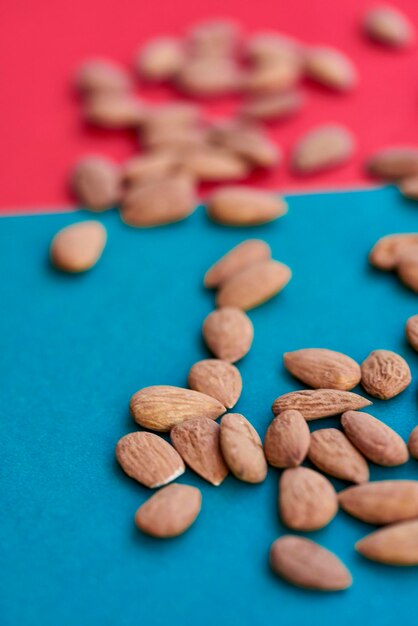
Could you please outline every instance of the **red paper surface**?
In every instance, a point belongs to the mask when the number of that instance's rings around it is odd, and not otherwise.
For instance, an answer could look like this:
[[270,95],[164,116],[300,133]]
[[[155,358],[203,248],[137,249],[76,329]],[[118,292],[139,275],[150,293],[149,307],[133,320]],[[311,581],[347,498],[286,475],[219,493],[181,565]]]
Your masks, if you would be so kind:
[[[110,57],[129,66],[138,47],[149,38],[162,34],[180,34],[190,25],[205,18],[222,17],[237,18],[248,33],[260,30],[279,30],[301,39],[308,44],[326,44],[339,47],[350,55],[360,71],[359,89],[349,95],[330,94],[324,90],[306,87],[306,95],[309,103],[302,114],[289,121],[271,127],[271,133],[287,154],[294,141],[308,129],[328,121],[345,123],[355,134],[358,144],[356,160],[342,168],[309,178],[299,179],[289,174],[285,165],[273,172],[256,178],[257,184],[280,190],[345,187],[367,183],[361,164],[366,155],[387,144],[418,142],[418,44],[406,51],[391,51],[369,42],[361,35],[360,20],[365,10],[374,4],[358,0],[295,0],[263,2],[244,2],[236,0],[185,0],[178,2],[123,0],[108,3],[101,0],[75,0],[68,2],[53,0],[31,1],[15,0],[2,9],[0,51],[2,77],[0,131],[0,205],[3,211],[54,208],[65,206],[71,202],[67,189],[68,172],[75,161],[84,154],[102,152],[120,161],[134,153],[136,141],[127,134],[88,129],[82,124],[77,101],[71,90],[71,79],[74,71],[85,58],[100,56]],[[396,4],[418,25],[418,2],[414,0],[397,0]],[[220,115],[232,110],[232,101],[207,106],[211,112]],[[161,97],[166,91],[161,90],[152,97]]]

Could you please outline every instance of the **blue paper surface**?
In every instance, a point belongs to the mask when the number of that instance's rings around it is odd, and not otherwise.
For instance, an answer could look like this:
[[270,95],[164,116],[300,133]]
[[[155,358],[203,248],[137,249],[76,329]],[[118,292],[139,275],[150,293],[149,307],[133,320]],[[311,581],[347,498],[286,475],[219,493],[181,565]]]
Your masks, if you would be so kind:
[[[344,352],[360,361],[376,348],[393,349],[408,358],[415,380],[418,373],[418,357],[404,340],[404,321],[418,310],[418,297],[401,285],[393,275],[370,269],[366,256],[376,240],[387,233],[418,230],[417,206],[401,199],[395,189],[289,197],[289,214],[272,224],[252,229],[230,229],[210,223],[201,208],[189,219],[174,226],[140,231],[125,227],[114,212],[99,216],[108,229],[109,243],[99,264],[85,275],[70,276],[53,271],[48,261],[48,244],[58,228],[91,216],[85,213],[0,219],[1,368],[0,373],[1,572],[0,577],[0,622],[2,626],[123,626],[273,624],[282,626],[369,623],[385,626],[414,620],[418,569],[378,566],[355,554],[353,544],[374,528],[340,513],[328,527],[309,536],[337,553],[353,572],[354,584],[350,590],[329,595],[292,588],[268,570],[269,544],[285,531],[278,520],[276,500],[279,471],[271,470],[264,484],[252,487],[230,477],[216,489],[189,471],[179,480],[202,488],[204,505],[196,524],[182,537],[165,541],[150,539],[136,530],[133,520],[136,509],[151,493],[123,474],[114,458],[115,444],[123,434],[137,429],[128,411],[129,396],[143,386],[158,384],[185,385],[190,365],[208,355],[201,338],[201,323],[213,307],[213,294],[202,287],[203,272],[221,255],[245,238],[258,237],[270,242],[275,258],[291,266],[294,278],[278,297],[249,313],[256,331],[252,350],[239,365],[244,381],[243,395],[234,410],[247,416],[263,436],[272,417],[270,405],[278,395],[302,387],[283,370],[282,353],[304,347],[326,347]],[[416,382],[391,402],[375,401],[369,412],[394,427],[405,439],[417,421]],[[371,466],[372,479],[418,477],[418,463],[412,460],[403,467],[388,469]],[[312,428],[339,425],[337,417],[311,423]]]

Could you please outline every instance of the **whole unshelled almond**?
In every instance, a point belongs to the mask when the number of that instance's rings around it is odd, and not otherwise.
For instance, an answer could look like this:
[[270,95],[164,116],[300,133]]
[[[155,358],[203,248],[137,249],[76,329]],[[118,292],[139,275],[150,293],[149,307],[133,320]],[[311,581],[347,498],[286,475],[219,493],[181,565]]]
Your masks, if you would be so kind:
[[273,120],[286,118],[298,112],[302,107],[304,103],[304,99],[301,93],[295,90],[290,90],[282,93],[262,94],[254,96],[243,104],[240,110],[240,114],[245,117],[256,120]]
[[246,314],[238,308],[230,307],[221,307],[208,315],[204,321],[203,326],[203,336],[207,346],[216,357],[232,363],[237,361],[247,354],[251,347],[254,333],[252,322]]
[[327,349],[313,348],[309,348],[285,353],[283,357],[286,369],[294,376],[306,384],[313,388],[349,390],[353,389],[360,381],[361,377],[361,370],[359,365],[351,358],[342,353]]
[[418,460],[418,426],[416,426],[412,431],[408,440],[408,448],[410,453],[412,457]]
[[405,15],[393,7],[389,6],[380,6],[370,9],[367,13],[364,20],[364,27],[368,36],[384,45],[399,48],[409,45],[414,37],[414,31],[412,25]]
[[207,418],[202,417],[191,419],[178,424],[171,430],[170,436],[172,443],[183,459],[194,471],[207,481],[216,486],[220,485],[228,474],[228,470],[223,458],[220,446],[220,426],[215,422]]
[[270,299],[281,291],[291,279],[291,269],[286,265],[274,260],[262,261],[246,267],[232,276],[222,284],[218,292],[216,299],[217,306],[222,307],[237,307],[244,310],[249,310],[262,304]]
[[218,182],[236,180],[240,180],[247,177],[250,172],[250,168],[244,160],[231,151],[221,147],[215,147],[204,146],[191,149],[184,154],[184,167],[189,172],[198,180],[204,182]]
[[403,196],[412,200],[418,200],[418,174],[407,177],[400,182],[398,187]]
[[346,567],[333,553],[314,542],[303,537],[286,535],[276,540],[271,546],[270,555],[270,564],[274,572],[289,582],[297,586],[325,591],[336,591],[345,589],[351,586],[352,582],[351,574]]
[[369,414],[355,411],[347,411],[342,416],[341,421],[345,434],[355,447],[360,450],[365,457],[376,464],[386,466],[395,466],[400,465],[408,461],[409,456],[407,446],[401,437],[392,429],[381,421]]
[[368,465],[365,459],[342,432],[333,428],[317,430],[311,434],[311,441],[308,456],[311,462],[321,470],[339,479],[357,483],[367,482],[369,479],[369,470]]
[[147,487],[154,488],[164,485],[174,480],[186,471],[182,458],[172,446],[158,435],[146,432],[133,432],[121,438],[116,447],[116,457],[126,474]]
[[236,478],[245,482],[252,483],[259,483],[263,481],[267,474],[267,466],[260,437],[255,429],[245,417],[239,414],[229,413],[223,417],[221,421],[220,440],[221,448],[223,456],[227,465]]
[[352,392],[332,389],[318,389],[316,390],[305,390],[290,392],[278,397],[273,403],[272,410],[275,415],[288,409],[294,409],[300,411],[306,420],[309,421],[314,419],[337,415],[349,410],[357,410],[373,404],[369,400]]
[[135,518],[136,526],[144,532],[154,537],[163,538],[175,537],[185,532],[195,521],[200,511],[202,498],[200,490],[192,486],[180,484],[171,484],[161,489],[150,497],[145,503],[140,506],[136,513]]
[[351,60],[344,54],[340,51],[332,48],[320,47],[308,51],[306,57],[305,70],[308,77],[318,83],[328,88],[339,91],[347,91],[353,88],[357,82],[357,72]]
[[402,253],[397,266],[397,275],[403,283],[405,285],[413,291],[417,293],[418,291],[418,249],[411,248]]
[[52,240],[50,248],[50,257],[53,264],[59,269],[67,272],[74,273],[86,271],[95,265],[101,256],[107,240],[107,234],[105,229],[100,222],[91,220],[91,221],[80,222],[66,227],[59,231]]
[[271,250],[267,243],[261,240],[254,239],[252,240],[247,240],[232,249],[214,264],[206,273],[204,279],[204,285],[208,288],[217,288],[230,277],[246,267],[260,261],[271,259]]
[[367,523],[378,525],[388,524],[418,517],[418,481],[408,480],[382,480],[348,488],[339,493],[339,501],[342,508],[349,514]]
[[369,259],[370,263],[379,269],[387,271],[396,269],[401,259],[405,252],[411,249],[418,249],[418,233],[400,233],[386,236],[378,240],[372,249],[369,255]]
[[294,148],[292,156],[292,167],[298,174],[310,174],[330,168],[338,166],[346,162],[352,155],[354,151],[354,140],[352,135],[346,128],[336,125],[326,125],[313,129],[301,138]]
[[221,19],[216,19],[199,23],[191,28],[187,34],[186,42],[193,56],[218,56],[222,57],[229,56],[234,52],[238,39],[240,29],[236,22],[229,20]]
[[382,399],[390,399],[402,392],[411,383],[411,374],[410,369],[406,361],[399,355],[391,351],[385,350],[374,350],[365,360],[361,365],[361,370],[362,374],[361,383],[366,392],[375,397]]
[[132,86],[132,81],[127,72],[121,67],[112,61],[105,59],[92,59],[85,62],[78,70],[75,79],[76,88],[85,95],[101,93],[123,93],[129,91]]
[[241,72],[239,67],[233,58],[223,57],[203,57],[189,58],[183,65],[176,78],[176,83],[179,88],[187,94],[196,97],[213,97],[232,93],[240,89],[241,83]]
[[282,157],[281,153],[276,144],[272,142],[262,129],[254,124],[247,123],[243,121],[235,121],[216,125],[211,130],[210,135],[210,139],[215,145],[217,144],[225,149],[230,151],[254,167],[271,167],[277,165]]
[[129,94],[104,94],[101,93],[91,96],[85,101],[83,113],[86,121],[96,126],[111,129],[135,128],[141,125],[146,117],[147,113],[145,105],[135,97]]
[[206,359],[198,362],[193,365],[189,372],[188,379],[188,384],[190,388],[213,397],[220,401],[226,408],[231,409],[236,403],[241,395],[242,387],[242,379],[239,371],[235,366],[228,362],[220,359]]
[[324,527],[334,518],[338,510],[338,501],[336,492],[329,480],[314,470],[303,467],[285,469],[280,479],[279,490],[279,509],[282,522],[291,529],[303,531],[313,531]]
[[217,399],[200,392],[172,386],[151,386],[142,389],[133,395],[130,402],[130,411],[136,422],[143,427],[158,431],[168,431],[175,425],[189,419],[198,417],[216,419],[227,410]]
[[128,160],[123,166],[121,175],[124,182],[129,186],[136,185],[143,185],[151,182],[163,180],[169,178],[180,169],[180,159],[175,153],[170,151],[160,150],[134,157]]
[[367,163],[367,170],[373,175],[380,178],[388,180],[396,180],[401,179],[418,174],[418,148],[414,147],[400,147],[396,146],[383,149],[372,156]]
[[285,410],[275,417],[269,426],[265,437],[264,446],[265,453],[268,463],[274,467],[284,468],[289,467],[295,467],[301,464],[305,458],[308,452],[310,443],[310,432],[306,421],[301,413],[296,410]]
[[138,71],[146,80],[153,81],[163,81],[172,79],[180,70],[183,64],[185,55],[183,47],[181,43],[178,39],[167,37],[161,37],[151,41],[146,44],[139,53],[136,65]]
[[112,161],[101,157],[87,157],[78,162],[72,175],[71,185],[77,200],[81,203],[84,208],[94,211],[102,211],[112,208],[119,200],[121,191],[119,170]]
[[380,529],[372,533],[356,543],[355,547],[357,551],[365,557],[371,560],[391,565],[396,565],[407,566],[418,565],[418,520],[404,522]]
[[294,88],[300,79],[302,74],[302,68],[299,56],[289,56],[285,58],[279,55],[271,55],[271,57],[260,60],[254,63],[248,68],[243,81],[243,86],[244,90],[252,94],[265,94],[281,92]]
[[232,226],[252,226],[269,222],[283,215],[287,212],[287,206],[283,199],[269,192],[244,186],[227,186],[215,191],[209,198],[207,204],[207,212],[210,218],[215,221],[220,223]]

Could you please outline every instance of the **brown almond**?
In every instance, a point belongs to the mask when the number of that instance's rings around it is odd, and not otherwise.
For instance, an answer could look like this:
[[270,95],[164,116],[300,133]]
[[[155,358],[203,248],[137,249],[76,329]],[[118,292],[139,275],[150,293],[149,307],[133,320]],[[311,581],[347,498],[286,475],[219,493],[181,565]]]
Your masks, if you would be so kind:
[[279,509],[282,522],[288,527],[294,530],[305,531],[313,531],[324,527],[334,518],[338,510],[338,502],[337,495],[333,486],[329,480],[314,470],[303,467],[285,469],[280,479],[279,488]]
[[379,465],[386,466],[397,466],[406,463],[409,457],[407,446],[401,437],[392,429],[381,421],[369,414],[355,411],[347,411],[342,416],[341,421],[345,434],[354,446],[369,460]]
[[387,180],[396,180],[401,179],[418,174],[418,148],[405,146],[405,147],[394,146],[382,149],[371,157],[367,163],[367,169],[371,175]]
[[191,176],[181,175],[176,175],[161,181],[155,181],[143,186],[135,187],[127,193],[123,201],[120,213],[123,221],[130,226],[137,227],[149,227],[167,224],[185,219],[194,211],[196,204],[195,184]]
[[246,314],[238,308],[230,307],[221,307],[208,315],[204,321],[203,326],[203,337],[210,351],[218,358],[233,363],[244,357],[250,349],[252,344],[254,333],[252,322]]
[[184,62],[185,55],[182,43],[178,39],[167,37],[161,37],[148,42],[139,53],[136,65],[139,74],[147,80],[152,81],[164,81],[172,79],[180,70]]
[[362,378],[361,383],[366,392],[375,397],[386,400],[394,397],[407,388],[411,381],[411,374],[410,369],[406,361],[399,355],[394,352],[387,350],[374,350],[365,360],[361,365]]
[[332,428],[317,430],[311,434],[311,440],[308,455],[310,461],[322,471],[342,480],[358,483],[368,482],[369,478],[369,470],[367,462],[357,449],[353,446],[345,435],[339,430]]
[[247,419],[240,414],[229,413],[223,417],[221,421],[220,440],[221,448],[224,459],[227,465],[236,478],[245,482],[252,483],[260,483],[266,478],[267,472],[267,466],[260,437],[255,429]]
[[204,393],[215,398],[221,402],[226,408],[231,409],[237,402],[241,394],[242,388],[242,379],[239,371],[235,366],[228,362],[220,359],[205,359],[194,364],[190,370],[188,377],[188,384],[191,389]]
[[299,174],[311,174],[341,165],[348,161],[353,154],[355,146],[353,136],[346,128],[336,125],[325,125],[314,129],[305,134],[297,143],[293,150],[292,157],[292,167],[295,172]]
[[294,88],[301,78],[302,74],[302,67],[298,56],[292,57],[270,56],[272,57],[256,63],[248,69],[243,81],[243,87],[245,91],[252,94],[259,93],[267,94],[285,91]]
[[105,229],[100,222],[91,220],[70,225],[59,231],[52,240],[50,248],[50,257],[53,264],[60,270],[72,273],[76,273],[86,271],[95,265],[101,256],[107,240],[107,234]]
[[204,285],[208,288],[217,288],[229,278],[244,268],[257,262],[267,260],[271,258],[271,250],[267,243],[261,240],[253,239],[243,242],[228,252],[207,271],[204,278]]
[[174,446],[188,466],[203,478],[212,484],[216,486],[220,485],[228,474],[228,470],[223,458],[220,446],[220,426],[215,422],[208,418],[200,417],[201,418],[191,419],[178,424],[171,430],[170,437]]
[[295,90],[291,90],[280,93],[264,94],[256,95],[244,102],[240,110],[240,114],[245,118],[264,121],[275,120],[279,120],[290,117],[300,111],[304,103],[304,99],[301,93]]
[[418,291],[418,249],[411,248],[406,250],[400,257],[397,268],[397,275],[403,283],[405,285],[413,291],[417,293]]
[[146,129],[169,129],[173,127],[180,127],[184,129],[196,126],[201,120],[201,108],[195,103],[179,101],[174,101],[152,107],[148,113],[144,127]]
[[408,440],[408,448],[411,455],[414,459],[418,460],[418,426],[416,426],[412,431]]
[[309,348],[285,353],[283,357],[286,369],[294,376],[311,387],[316,388],[321,388],[345,390],[351,390],[360,382],[361,376],[361,370],[359,365],[353,359],[342,353],[327,349],[313,348]]
[[244,186],[225,186],[213,193],[210,197],[207,204],[207,212],[209,216],[213,221],[227,225],[234,226],[252,226],[266,223],[284,215],[287,211],[287,204],[278,196],[266,191]]
[[292,584],[300,587],[325,591],[336,591],[345,589],[351,586],[352,582],[351,574],[345,566],[333,553],[312,541],[303,537],[286,535],[276,540],[272,545],[270,552],[270,565],[274,572]]
[[226,149],[218,147],[213,147],[203,146],[191,150],[187,152],[183,160],[185,169],[192,174],[193,177],[203,182],[218,182],[234,180],[240,180],[248,176],[250,169],[247,163],[234,153]]
[[289,409],[294,409],[300,411],[306,420],[309,421],[314,419],[337,415],[349,410],[355,410],[363,408],[372,404],[369,400],[352,392],[330,389],[319,389],[317,390],[305,390],[290,392],[278,397],[273,403],[272,410],[275,415]]
[[188,95],[202,97],[212,97],[235,92],[241,87],[241,74],[240,69],[233,58],[218,57],[214,56],[212,57],[199,57],[191,58],[183,65],[176,78],[176,83],[178,87]]
[[377,530],[356,543],[355,547],[357,551],[365,557],[371,560],[391,565],[396,565],[407,566],[418,565],[418,520],[403,522],[389,527]]
[[216,125],[211,129],[210,136],[210,140],[214,143],[233,153],[255,167],[271,167],[277,165],[281,160],[282,156],[276,144],[272,142],[265,132],[257,125],[242,121],[235,121]]
[[369,260],[371,264],[381,270],[388,271],[396,269],[399,264],[400,260],[405,253],[411,249],[418,249],[418,233],[401,233],[386,236],[379,239],[372,249],[369,255]]
[[217,19],[203,22],[192,27],[187,34],[187,42],[191,53],[195,56],[228,56],[233,53],[238,40],[239,32],[239,27],[236,22],[229,20],[221,20]]
[[274,467],[284,468],[289,467],[295,467],[301,464],[305,458],[308,452],[310,443],[310,432],[306,421],[301,413],[296,410],[285,410],[274,419],[269,426],[265,437],[264,446],[265,453],[268,463]]
[[77,199],[84,208],[94,211],[102,211],[114,207],[119,200],[121,191],[119,170],[112,161],[101,157],[87,157],[77,163],[73,173],[71,183],[72,189]]
[[402,48],[409,45],[414,38],[414,30],[412,24],[405,15],[393,7],[389,6],[380,6],[370,9],[367,13],[364,20],[364,29],[368,36],[381,44],[392,47],[398,48]]
[[412,200],[418,200],[418,174],[406,177],[399,184],[399,189],[403,196]]
[[116,458],[127,475],[144,485],[151,488],[159,487],[172,481],[185,472],[185,467],[182,459],[176,450],[167,442],[159,436],[148,432],[133,432],[121,438],[116,447]]
[[101,93],[90,96],[84,105],[84,117],[88,122],[97,126],[109,129],[120,129],[140,126],[145,119],[147,112],[144,104],[130,94],[104,94]]
[[158,431],[167,432],[175,425],[189,419],[198,417],[216,419],[227,410],[217,399],[200,392],[172,386],[151,386],[142,389],[133,395],[130,402],[130,411],[135,421],[143,427]]
[[78,70],[75,81],[77,89],[85,95],[101,93],[123,93],[129,91],[132,86],[132,81],[127,72],[121,67],[112,61],[103,59],[93,59],[85,62]]
[[342,508],[349,514],[367,523],[378,525],[388,524],[418,517],[418,481],[408,480],[382,480],[347,488],[339,493],[339,501]]
[[178,536],[183,533],[193,524],[200,512],[202,496],[200,490],[192,486],[181,484],[171,484],[161,489],[150,497],[147,501],[140,506],[135,515],[135,522],[137,527],[145,533],[158,538],[166,538]]
[[303,52],[300,43],[294,39],[276,32],[259,32],[247,38],[244,44],[245,48],[244,53],[247,60],[252,64],[258,65],[268,63],[277,59],[285,60],[291,63],[296,61],[300,63]]
[[357,73],[353,64],[349,58],[339,50],[332,48],[321,47],[312,49],[307,52],[305,63],[305,70],[308,77],[323,86],[338,91],[348,91],[357,85]]
[[235,274],[221,285],[216,298],[216,303],[218,307],[236,307],[244,310],[248,310],[263,304],[281,291],[291,279],[291,271],[289,267],[284,264],[274,260],[262,261],[247,267]]
[[178,156],[170,151],[160,150],[162,151],[156,151],[136,157],[132,158],[125,163],[122,170],[122,180],[129,185],[143,185],[151,182],[163,180],[170,177],[176,172],[180,170],[180,162]]

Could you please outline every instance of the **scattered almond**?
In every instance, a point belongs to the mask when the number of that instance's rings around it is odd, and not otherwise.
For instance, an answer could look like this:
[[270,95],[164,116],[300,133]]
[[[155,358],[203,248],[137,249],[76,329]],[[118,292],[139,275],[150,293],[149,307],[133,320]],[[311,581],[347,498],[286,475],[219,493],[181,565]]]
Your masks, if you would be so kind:
[[412,457],[418,460],[418,426],[412,430],[408,442],[408,449]]
[[59,231],[52,240],[50,248],[50,257],[53,264],[60,270],[72,273],[84,272],[94,266],[101,256],[107,240],[107,234],[105,229],[100,222],[90,220],[70,225]]
[[82,94],[87,95],[102,93],[123,93],[129,91],[132,86],[132,82],[127,72],[121,67],[112,61],[103,59],[93,59],[84,63],[77,72],[75,81],[76,87]]
[[418,174],[411,176],[406,178],[401,181],[399,185],[399,189],[403,196],[412,200],[418,200]]
[[202,56],[190,59],[184,64],[176,78],[176,83],[178,87],[188,95],[202,97],[212,97],[235,92],[241,87],[241,72],[235,61],[231,58],[212,56]]
[[256,95],[244,102],[240,110],[240,114],[245,118],[249,118],[255,120],[279,120],[290,117],[300,111],[304,103],[304,99],[301,93],[295,90],[290,90],[284,92]]
[[123,181],[129,185],[142,185],[157,181],[161,181],[168,178],[180,170],[180,162],[178,156],[170,151],[160,150],[132,158],[123,165],[122,176]]
[[278,397],[274,402],[272,408],[274,414],[276,415],[288,409],[294,409],[300,411],[308,422],[314,419],[337,415],[349,410],[357,410],[373,404],[369,400],[352,392],[330,389],[318,389],[316,390],[305,390],[290,392]]
[[187,38],[190,50],[193,56],[228,56],[233,53],[239,36],[239,27],[234,21],[226,20],[211,20],[195,25],[188,33]]
[[229,413],[223,417],[221,421],[220,440],[221,448],[224,459],[229,468],[236,478],[245,482],[252,483],[260,483],[266,478],[267,472],[267,466],[260,437],[255,429],[245,417],[239,414]]
[[322,471],[342,480],[358,483],[368,482],[369,478],[369,470],[367,462],[357,449],[353,446],[345,435],[340,431],[334,428],[317,430],[311,434],[311,440],[308,455],[310,461]]
[[311,49],[307,52],[306,59],[305,70],[308,77],[323,86],[338,91],[348,91],[357,85],[357,73],[355,68],[350,59],[340,51],[332,48],[321,47]]
[[396,180],[401,179],[418,174],[418,148],[412,147],[400,147],[396,146],[383,149],[371,157],[367,164],[368,171],[373,175],[380,178],[388,180]]
[[71,184],[74,193],[77,199],[84,208],[94,211],[102,211],[114,207],[120,198],[120,181],[119,170],[110,160],[100,157],[88,157],[79,161],[73,173]]
[[349,514],[367,523],[378,525],[388,524],[418,517],[418,481],[408,480],[382,480],[348,488],[339,493],[339,501],[342,508]]
[[386,400],[392,398],[402,392],[411,383],[411,373],[408,365],[404,359],[399,355],[391,351],[385,350],[374,350],[365,360],[361,365],[362,378],[361,383],[366,392],[375,397]]
[[302,74],[302,69],[300,61],[298,57],[283,58],[279,56],[272,56],[270,58],[254,64],[247,72],[243,81],[243,87],[246,92],[253,94],[261,93],[265,94],[281,92],[294,88],[300,79]]
[[322,170],[338,166],[350,159],[353,154],[355,146],[353,136],[346,128],[336,125],[327,125],[313,129],[303,136],[296,145],[293,151],[292,158],[292,167],[298,174],[312,174]]
[[402,233],[385,236],[379,239],[372,249],[369,255],[369,259],[370,263],[379,269],[387,271],[396,269],[403,255],[410,249],[418,249],[418,233]]
[[242,388],[242,379],[239,371],[235,366],[228,362],[220,359],[205,359],[194,364],[191,369],[188,376],[188,384],[190,388],[213,397],[220,401],[226,408],[231,409],[237,402],[241,394]]
[[343,390],[351,390],[360,382],[361,376],[361,370],[359,365],[351,358],[342,353],[326,349],[314,348],[310,348],[284,353],[284,364],[287,370],[294,376],[311,387],[316,388],[338,389]]
[[235,247],[226,254],[207,271],[204,278],[204,285],[208,288],[217,288],[229,278],[244,268],[257,262],[267,260],[271,258],[271,250],[267,243],[261,240],[254,239],[245,241]]
[[226,225],[235,226],[252,226],[266,223],[284,215],[287,211],[286,203],[280,197],[268,192],[244,186],[225,186],[215,191],[210,197],[207,204],[207,212],[210,218],[215,221]]
[[250,169],[247,163],[237,155],[226,149],[219,147],[214,147],[202,146],[190,150],[184,157],[184,166],[197,180],[205,182],[217,182],[243,179],[248,176]]
[[183,64],[185,56],[182,44],[178,39],[167,37],[161,37],[151,41],[143,47],[138,56],[137,64],[137,69],[141,76],[150,81],[161,81],[173,79],[180,70]]
[[310,443],[310,434],[308,425],[302,414],[296,410],[285,410],[274,419],[269,426],[265,437],[264,446],[265,453],[268,463],[274,467],[284,468],[289,467],[295,467],[301,464],[305,458],[308,452]]
[[219,124],[213,127],[210,134],[211,141],[227,150],[231,151],[239,157],[255,167],[271,167],[277,165],[280,161],[282,157],[277,145],[270,140],[261,127],[242,121],[236,121]]
[[393,7],[389,6],[379,6],[373,8],[368,11],[365,17],[364,24],[365,31],[371,38],[380,43],[389,46],[397,48],[401,48],[409,45],[414,37],[414,30],[412,25],[405,15]]
[[121,438],[116,447],[116,458],[127,475],[144,485],[151,488],[159,487],[172,481],[185,472],[185,467],[182,459],[176,450],[167,442],[159,436],[148,432],[133,432]]
[[372,533],[356,543],[356,550],[365,557],[371,560],[391,565],[398,565],[405,566],[418,565],[418,520],[404,522],[378,530]]
[[215,356],[226,361],[233,363],[241,359],[247,354],[251,347],[254,333],[253,326],[250,319],[244,312],[237,308],[231,307],[222,307],[207,316],[203,324],[203,336],[207,346]]
[[90,123],[108,129],[122,129],[126,128],[137,127],[142,124],[147,114],[144,104],[129,94],[109,93],[99,93],[88,98],[84,106],[84,117]]
[[401,281],[414,292],[418,292],[418,249],[407,249],[401,256],[397,268],[397,274]]

